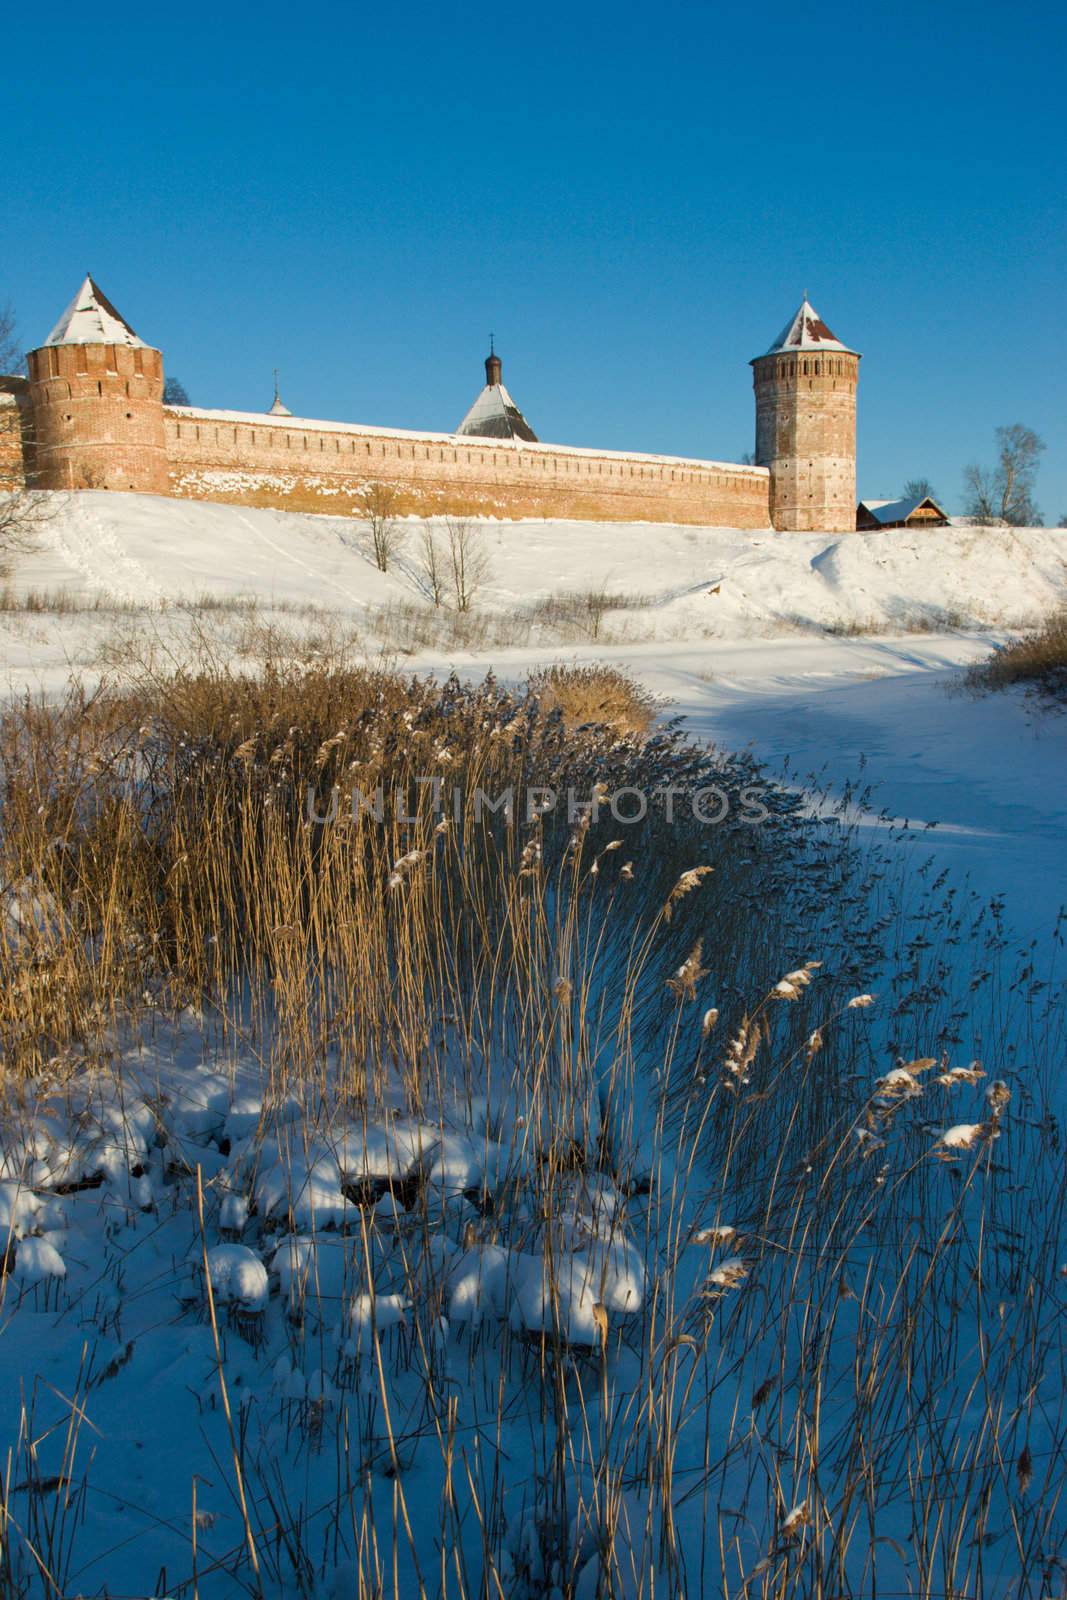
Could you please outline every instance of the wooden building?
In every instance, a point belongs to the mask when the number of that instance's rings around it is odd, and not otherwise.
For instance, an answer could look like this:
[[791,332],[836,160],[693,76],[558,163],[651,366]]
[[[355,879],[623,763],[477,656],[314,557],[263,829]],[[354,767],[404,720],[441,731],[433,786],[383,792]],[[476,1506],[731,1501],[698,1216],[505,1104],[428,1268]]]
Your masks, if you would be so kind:
[[856,531],[875,531],[892,529],[941,527],[948,524],[948,515],[929,495],[915,499],[881,500],[875,499],[861,501],[857,507],[856,516]]

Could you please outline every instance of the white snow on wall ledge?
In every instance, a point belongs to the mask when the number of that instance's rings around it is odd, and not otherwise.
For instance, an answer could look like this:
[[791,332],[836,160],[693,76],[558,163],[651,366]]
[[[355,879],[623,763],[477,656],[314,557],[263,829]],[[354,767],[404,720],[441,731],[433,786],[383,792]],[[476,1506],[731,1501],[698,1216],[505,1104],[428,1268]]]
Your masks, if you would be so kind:
[[560,454],[586,458],[606,458],[652,464],[680,466],[765,480],[769,475],[768,468],[704,459],[527,441],[516,439],[502,439],[292,417],[280,420],[267,413],[250,413],[176,406],[166,406],[165,415],[179,421],[201,422],[209,424],[242,424],[260,429],[269,428],[288,433],[308,431],[337,433],[376,438],[395,438],[407,441],[441,445],[467,450],[501,450],[514,453]]

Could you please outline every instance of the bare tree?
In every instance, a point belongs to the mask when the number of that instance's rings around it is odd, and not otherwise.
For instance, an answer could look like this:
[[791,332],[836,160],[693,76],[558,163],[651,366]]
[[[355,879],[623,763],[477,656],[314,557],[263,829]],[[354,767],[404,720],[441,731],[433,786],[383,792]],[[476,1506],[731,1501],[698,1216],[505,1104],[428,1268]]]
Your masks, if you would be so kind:
[[402,546],[405,537],[396,520],[395,513],[397,498],[396,492],[389,485],[379,482],[373,482],[364,490],[363,503],[364,515],[370,526],[372,549],[375,564],[380,571],[386,572],[392,559]]
[[0,374],[13,374],[21,367],[22,357],[16,336],[16,323],[12,308],[8,305],[0,308]]
[[187,406],[191,403],[186,388],[179,378],[175,376],[168,376],[165,380],[163,389],[162,400],[163,405]]
[[1032,496],[1041,453],[1045,448],[1044,441],[1031,429],[1017,423],[996,428],[998,459],[994,467],[986,468],[973,464],[965,468],[966,513],[977,523],[987,525],[999,521],[1014,526],[1040,526],[1043,520]]
[[902,498],[906,500],[921,500],[926,498],[937,499],[937,495],[933,485],[927,477],[918,477],[907,480],[904,484]]
[[445,559],[432,524],[424,523],[421,527],[416,555],[416,568],[418,582],[435,607],[443,606],[446,590],[446,574]]
[[448,558],[452,589],[457,611],[470,612],[475,596],[488,577],[489,559],[479,530],[466,520],[447,518]]
[[6,382],[0,382],[0,572],[7,572],[12,556],[34,549],[38,529],[55,511],[57,503],[53,498],[37,493],[26,487],[23,473],[23,418],[20,406],[20,392],[25,382],[18,370],[22,365],[22,355],[17,341],[15,318],[10,306],[0,307],[0,374],[10,374]]

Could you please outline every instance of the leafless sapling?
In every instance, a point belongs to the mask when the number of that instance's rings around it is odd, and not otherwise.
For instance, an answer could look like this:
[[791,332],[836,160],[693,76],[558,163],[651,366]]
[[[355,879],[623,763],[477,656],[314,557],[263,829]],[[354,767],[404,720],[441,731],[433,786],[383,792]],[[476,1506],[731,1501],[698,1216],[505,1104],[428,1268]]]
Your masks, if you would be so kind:
[[476,594],[484,584],[489,574],[489,561],[480,530],[465,519],[446,518],[449,572],[456,609],[461,612],[470,612]]
[[[20,404],[19,383],[0,386],[0,572],[6,571],[13,556],[35,548],[39,527],[55,513],[58,503],[54,497],[39,493],[25,483],[22,464],[23,458],[22,436],[26,421]],[[10,307],[0,307],[0,375],[21,378],[22,357],[17,341],[15,319]]]
[[427,522],[421,525],[416,554],[416,568],[419,585],[436,608],[444,604],[446,593],[446,566],[445,557],[433,525]]
[[403,544],[404,534],[396,518],[397,494],[392,487],[381,482],[373,482],[364,490],[363,501],[364,515],[370,527],[372,555],[379,571],[388,572],[390,563]]

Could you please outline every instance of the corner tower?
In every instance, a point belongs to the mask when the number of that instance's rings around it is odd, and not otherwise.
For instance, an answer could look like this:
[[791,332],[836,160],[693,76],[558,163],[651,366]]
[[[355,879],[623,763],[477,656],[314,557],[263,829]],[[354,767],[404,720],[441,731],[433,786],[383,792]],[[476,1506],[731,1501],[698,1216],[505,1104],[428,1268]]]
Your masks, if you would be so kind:
[[770,468],[771,516],[773,526],[780,531],[847,532],[856,529],[856,394],[860,356],[837,339],[806,298],[770,350],[751,361],[756,401],[756,464]]
[[162,355],[141,340],[88,275],[76,296],[44,344],[28,354],[30,385],[36,436],[36,481],[39,488],[64,490],[96,488],[166,494],[169,486],[164,434]]

